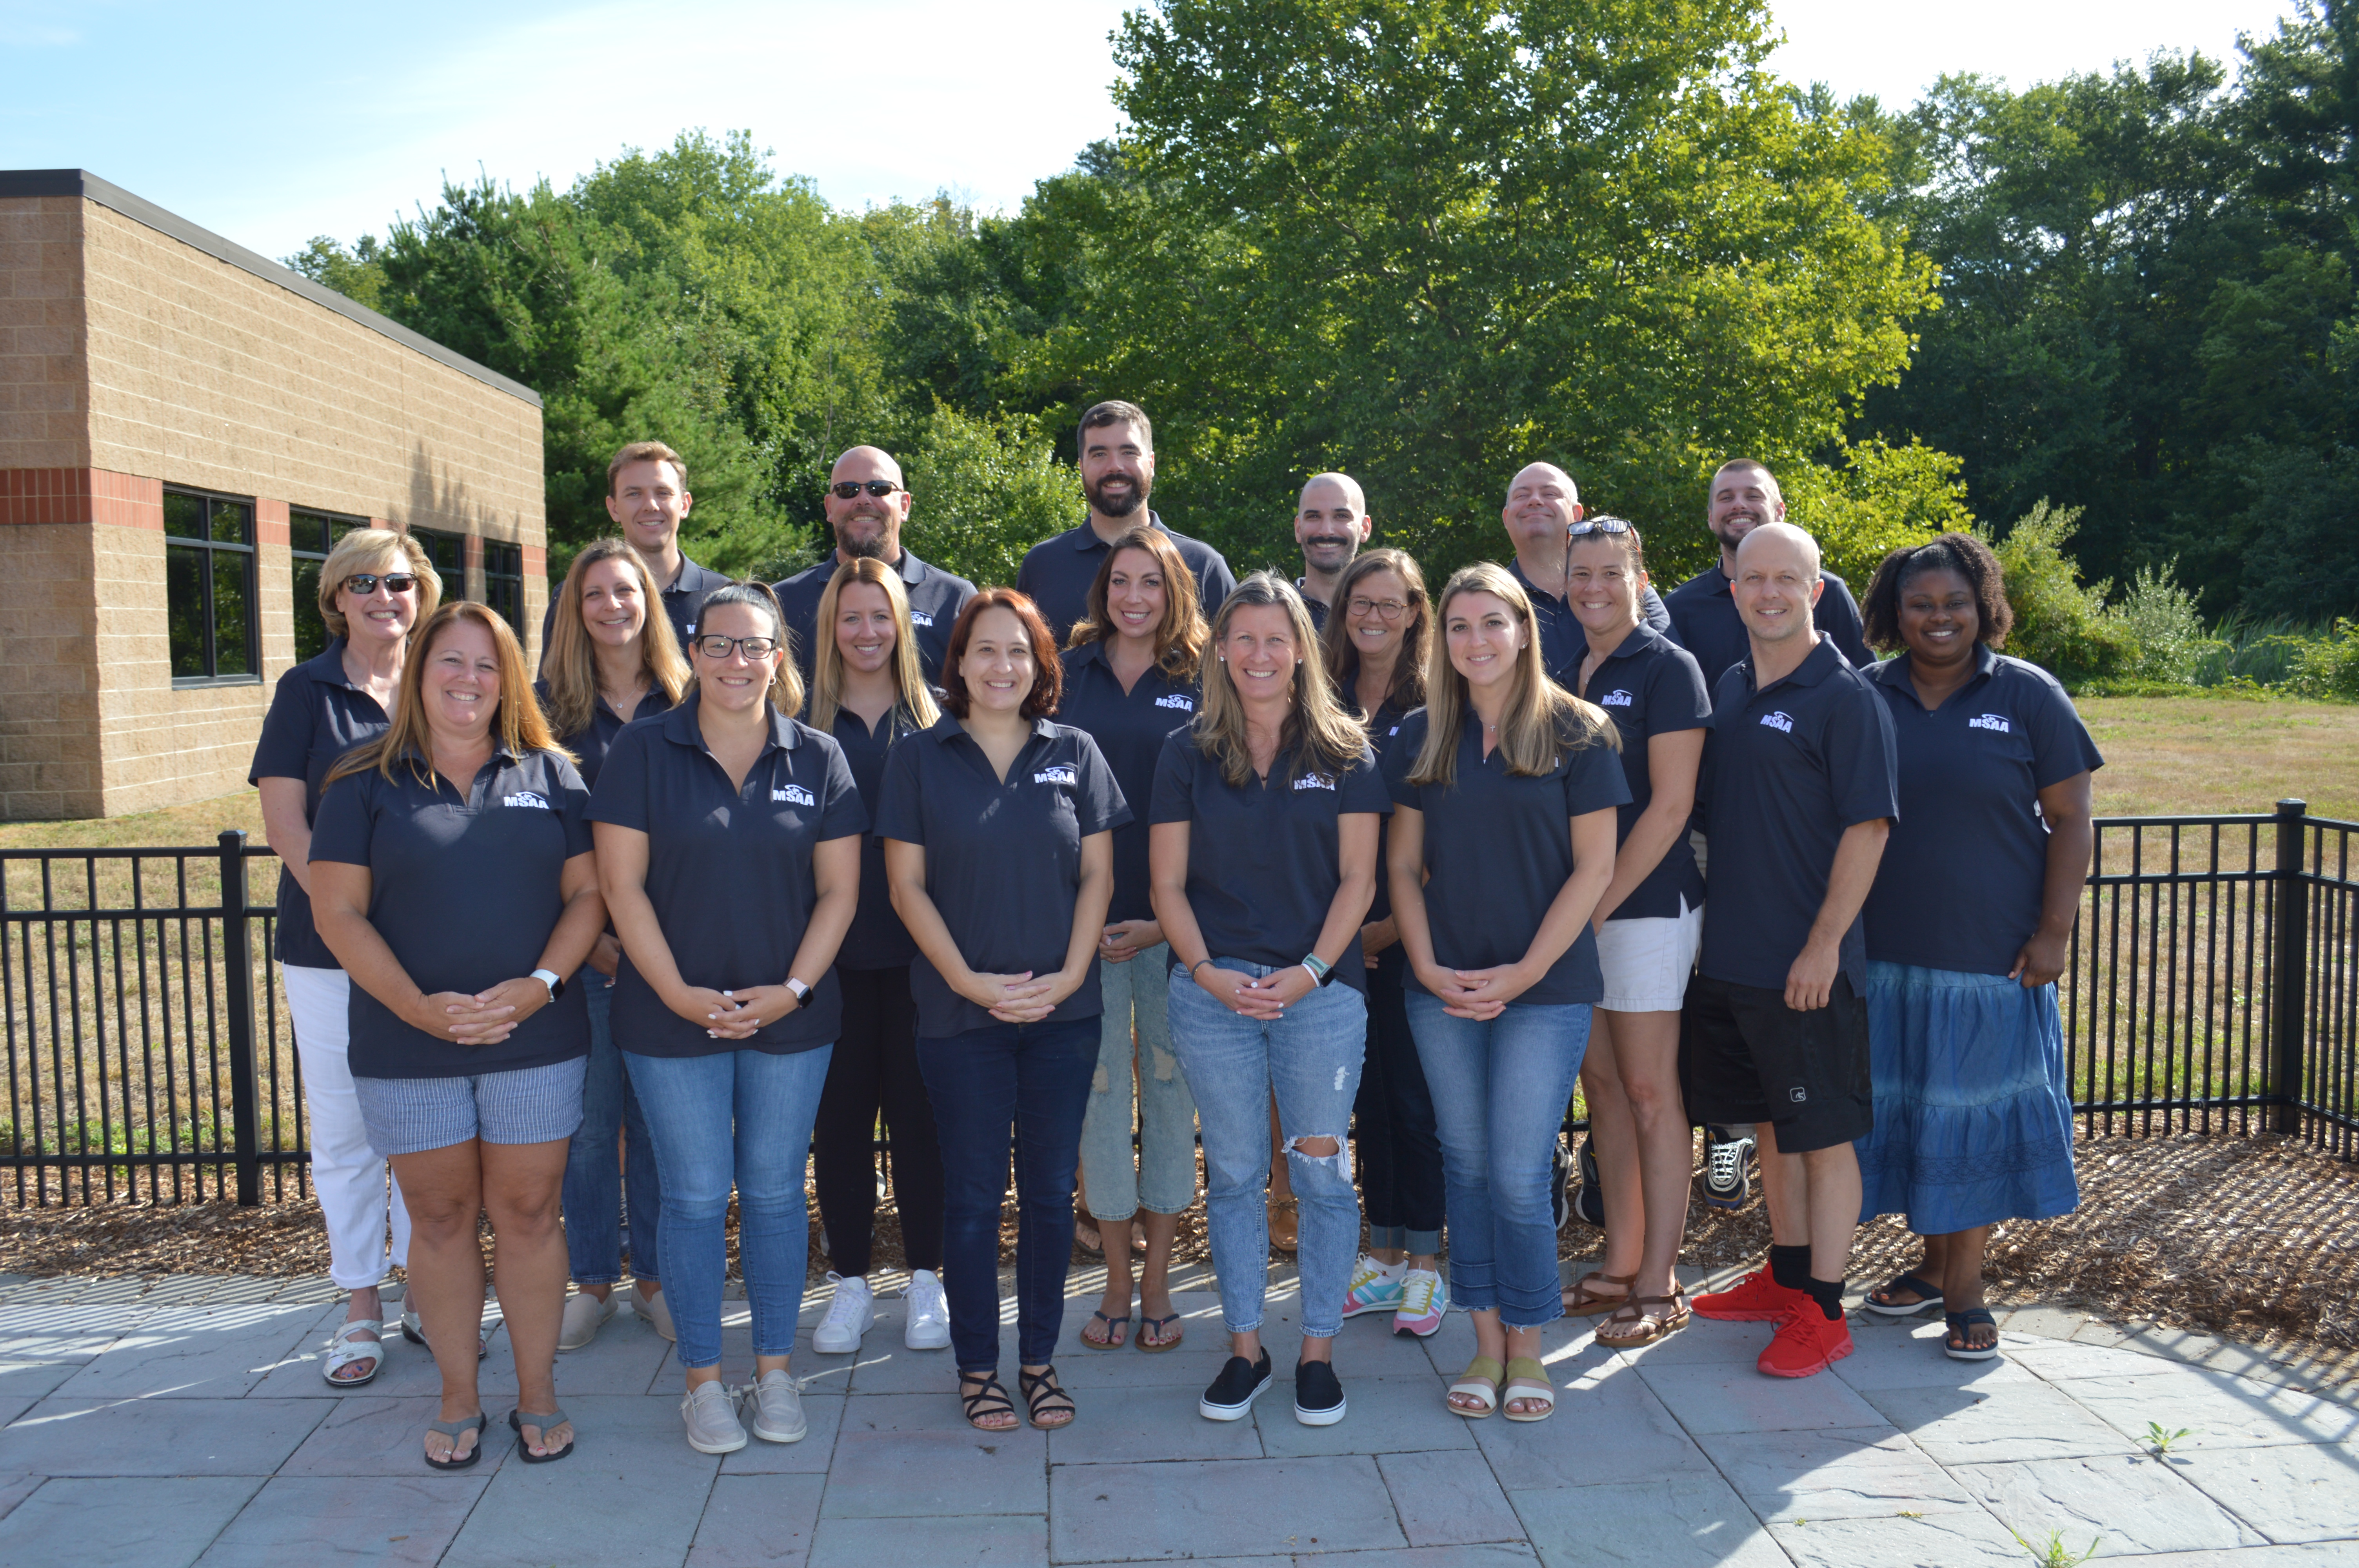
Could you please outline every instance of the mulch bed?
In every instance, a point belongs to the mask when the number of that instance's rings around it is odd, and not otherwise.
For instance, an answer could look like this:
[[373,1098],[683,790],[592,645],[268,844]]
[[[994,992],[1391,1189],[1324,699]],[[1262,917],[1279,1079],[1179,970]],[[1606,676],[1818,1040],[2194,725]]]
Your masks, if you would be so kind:
[[[2304,1359],[2331,1375],[2359,1376],[2359,1166],[2285,1137],[2179,1134],[2083,1140],[2078,1148],[2082,1205],[2073,1216],[2006,1225],[1993,1236],[1988,1292],[1994,1305],[2074,1305],[2113,1321],[2152,1323],[2221,1336]],[[0,1216],[0,1272],[33,1275],[318,1274],[328,1269],[327,1245],[315,1204],[306,1200],[243,1210],[227,1203],[158,1206],[134,1202],[11,1210]],[[1741,1212],[1692,1207],[1682,1262],[1714,1267],[1756,1261],[1768,1243],[1767,1220],[1758,1197]],[[1851,1264],[1855,1283],[1878,1281],[1914,1264],[1917,1248],[1896,1217],[1862,1228]],[[888,1200],[878,1212],[875,1263],[890,1269],[903,1262],[897,1216]],[[1188,1261],[1209,1260],[1201,1202],[1182,1217],[1178,1255]],[[1595,1254],[1602,1234],[1575,1219],[1563,1235],[1563,1257],[1581,1260]],[[814,1280],[826,1271],[814,1204],[810,1265]],[[1002,1234],[1002,1261],[1014,1261],[1013,1204]]]

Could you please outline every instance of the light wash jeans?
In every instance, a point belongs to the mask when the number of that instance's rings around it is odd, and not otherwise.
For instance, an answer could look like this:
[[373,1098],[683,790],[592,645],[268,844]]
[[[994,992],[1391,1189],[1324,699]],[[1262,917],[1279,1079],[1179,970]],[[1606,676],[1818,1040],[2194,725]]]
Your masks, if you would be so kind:
[[[1348,1132],[1365,1050],[1366,1010],[1363,995],[1339,980],[1315,989],[1274,1021],[1245,1019],[1176,970],[1169,978],[1173,1043],[1197,1101],[1206,1164],[1208,1228],[1226,1327],[1232,1334],[1258,1330],[1264,1314],[1268,1249],[1266,1184],[1270,1157],[1268,1109],[1274,1090],[1300,1217],[1298,1256],[1305,1336],[1335,1336],[1360,1240],[1360,1210],[1351,1174]],[[1335,1139],[1337,1153],[1315,1158],[1293,1147],[1298,1139]],[[1277,968],[1214,957],[1217,967],[1264,978]]]
[[805,1177],[812,1128],[832,1051],[832,1045],[785,1054],[745,1049],[683,1058],[623,1054],[651,1137],[663,1184],[661,1279],[678,1336],[678,1361],[684,1370],[714,1367],[722,1357],[721,1314],[725,1271],[725,1217],[734,1183],[739,1201],[741,1260],[756,1355],[782,1356],[792,1352],[807,1271],[808,1235]]
[[1496,1309],[1507,1328],[1538,1328],[1562,1315],[1557,1238],[1549,1190],[1553,1150],[1585,1051],[1592,1018],[1590,1004],[1507,1005],[1497,1018],[1484,1022],[1450,1016],[1432,995],[1414,988],[1407,995],[1408,1014],[1434,1108],[1444,1170],[1452,1303],[1470,1311]]
[[407,1267],[411,1225],[397,1183],[388,1184],[386,1162],[373,1151],[363,1121],[348,1062],[350,977],[341,968],[285,965],[280,969],[288,998],[307,1111],[312,1184],[330,1238],[332,1281],[342,1290],[355,1291],[378,1285],[391,1265]]
[[[1173,1049],[1168,1015],[1170,957],[1168,944],[1158,944],[1122,964],[1099,963],[1103,1007],[1097,1064],[1082,1135],[1081,1161],[1091,1216],[1108,1222],[1130,1219],[1140,1209],[1158,1215],[1179,1215],[1195,1198],[1195,1104]],[[1134,1157],[1134,1017],[1136,1030],[1136,1114],[1138,1141]]]
[[585,1077],[582,1121],[570,1145],[561,1192],[571,1279],[578,1284],[615,1284],[621,1280],[621,1201],[627,1203],[633,1275],[644,1284],[658,1283],[661,1190],[652,1142],[610,1028],[613,981],[584,965],[576,979],[585,989],[592,1047]]

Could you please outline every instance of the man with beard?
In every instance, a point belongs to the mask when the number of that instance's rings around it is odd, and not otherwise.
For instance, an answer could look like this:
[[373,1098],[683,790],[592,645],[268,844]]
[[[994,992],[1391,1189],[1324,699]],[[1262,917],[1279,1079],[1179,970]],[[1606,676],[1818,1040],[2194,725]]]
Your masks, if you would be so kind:
[[774,586],[789,628],[795,656],[808,683],[813,671],[820,629],[815,624],[818,604],[839,566],[865,556],[896,567],[907,591],[922,670],[927,682],[939,684],[940,665],[957,615],[977,590],[972,582],[924,562],[900,544],[899,534],[913,503],[895,459],[878,448],[859,445],[842,453],[832,467],[821,503],[836,541],[835,550],[814,566]]
[[1100,402],[1082,415],[1079,431],[1080,470],[1089,510],[1082,524],[1038,543],[1027,553],[1015,586],[1034,600],[1061,646],[1071,626],[1084,615],[1089,589],[1105,553],[1145,509],[1147,524],[1169,535],[1198,580],[1201,611],[1209,622],[1236,583],[1224,558],[1211,546],[1169,529],[1146,504],[1151,493],[1154,468],[1151,423],[1137,406],[1118,400]]
[[[1748,654],[1747,634],[1731,590],[1738,545],[1751,530],[1766,523],[1785,522],[1787,510],[1777,481],[1764,465],[1747,458],[1723,462],[1712,480],[1706,525],[1721,544],[1721,561],[1676,588],[1668,599],[1670,635],[1698,659],[1707,683],[1716,685],[1722,674]],[[1874,660],[1864,645],[1860,612],[1852,594],[1840,576],[1821,571],[1824,586],[1814,611],[1817,633],[1830,641],[1855,668],[1866,668]]]
[[1331,611],[1332,596],[1342,575],[1373,531],[1361,487],[1349,476],[1336,471],[1314,475],[1305,485],[1299,500],[1294,533],[1304,559],[1305,574],[1296,580],[1315,627],[1322,632]]
[[[611,519],[647,565],[660,589],[661,607],[685,654],[706,596],[732,580],[687,558],[679,547],[679,534],[692,504],[681,456],[658,440],[627,443],[610,460],[606,507]],[[544,657],[549,648],[558,597],[553,591],[542,622],[539,645]]]
[[[1501,516],[1515,551],[1508,569],[1531,600],[1540,638],[1544,668],[1561,686],[1573,690],[1580,665],[1586,652],[1586,634],[1573,614],[1567,593],[1568,530],[1585,514],[1575,482],[1564,470],[1548,462],[1534,462],[1516,472],[1512,481]],[[1641,595],[1639,612],[1647,626],[1661,633],[1670,629],[1662,601],[1649,585]]]

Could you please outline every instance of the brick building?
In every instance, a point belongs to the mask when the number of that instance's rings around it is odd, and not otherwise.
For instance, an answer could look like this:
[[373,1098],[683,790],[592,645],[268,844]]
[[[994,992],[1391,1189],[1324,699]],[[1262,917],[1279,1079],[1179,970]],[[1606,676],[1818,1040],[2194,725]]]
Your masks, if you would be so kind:
[[315,604],[319,561],[336,535],[358,525],[406,529],[428,546],[446,589],[498,606],[530,644],[546,600],[540,397],[527,388],[282,267],[81,170],[0,171],[0,820],[121,815],[242,788],[260,721],[278,675],[325,643]]

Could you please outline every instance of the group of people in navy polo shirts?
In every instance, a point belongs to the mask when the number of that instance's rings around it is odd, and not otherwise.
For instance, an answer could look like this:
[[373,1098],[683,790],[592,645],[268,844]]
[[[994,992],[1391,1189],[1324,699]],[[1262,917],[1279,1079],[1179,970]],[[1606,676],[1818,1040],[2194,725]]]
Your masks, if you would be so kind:
[[[384,1365],[386,1267],[408,1270],[399,1332],[434,1354],[444,1390],[424,1462],[459,1470],[482,1455],[483,1218],[518,1388],[508,1425],[525,1464],[574,1451],[554,1368],[619,1311],[626,1257],[635,1312],[678,1346],[686,1440],[705,1454],[806,1435],[792,1355],[808,1268],[805,1176],[814,1166],[829,1286],[812,1351],[851,1354],[877,1322],[875,1126],[885,1123],[907,1272],[900,1320],[909,1348],[951,1350],[964,1419],[984,1432],[1076,1420],[1055,1353],[1166,1352],[1186,1337],[1168,1279],[1180,1217],[1201,1191],[1228,1356],[1197,1406],[1208,1420],[1243,1419],[1276,1379],[1262,1334],[1272,1245],[1299,1262],[1296,1419],[1331,1425],[1349,1406],[1333,1353],[1345,1318],[1390,1314],[1395,1332],[1430,1336],[1453,1304],[1470,1314],[1476,1354],[1439,1395],[1456,1415],[1537,1422],[1556,1410],[1541,1336],[1564,1314],[1591,1316],[1600,1343],[1640,1350],[1704,1318],[1773,1323],[1760,1370],[1807,1378],[1852,1352],[1844,1280],[1855,1226],[1897,1212],[1925,1242],[1922,1263],[1866,1294],[1870,1312],[1943,1311],[1947,1356],[1996,1355],[1981,1271],[1992,1224],[2068,1213],[2077,1201],[2056,989],[2089,852],[2093,745],[2054,678],[1998,651],[2012,619],[1990,550],[1964,534],[1892,552],[1856,603],[1756,461],[1723,465],[1705,509],[1720,560],[1667,595],[1652,587],[1637,527],[1584,512],[1570,475],[1539,462],[1512,476],[1502,514],[1513,557],[1459,569],[1435,592],[1406,552],[1375,547],[1367,498],[1347,474],[1314,475],[1298,499],[1302,576],[1248,575],[1155,516],[1153,426],[1136,405],[1105,402],[1080,421],[1085,520],[1031,549],[1014,587],[978,589],[900,543],[913,501],[888,453],[845,451],[822,499],[836,550],[778,585],[728,581],[679,554],[689,475],[670,448],[634,442],[609,464],[611,537],[581,551],[549,609],[538,672],[498,616],[456,601],[405,534],[355,531],[321,573],[329,648],[281,677],[252,770],[282,874],[277,938],[311,1118],[314,1174],[348,1311],[321,1364],[334,1387],[365,1386]],[[1690,1296],[1675,1276],[1701,1124],[1741,1191],[1756,1165],[1773,1236],[1766,1263],[1730,1289]],[[1583,1168],[1606,1230],[1604,1255],[1568,1287],[1559,1271],[1560,1124],[1578,1088],[1592,1127]],[[723,1383],[722,1314],[733,1206],[756,1376]],[[1107,1283],[1087,1322],[1063,1335],[1077,1185]],[[1014,1390],[1002,1382],[1001,1238],[1011,1149],[1016,1186]]]

